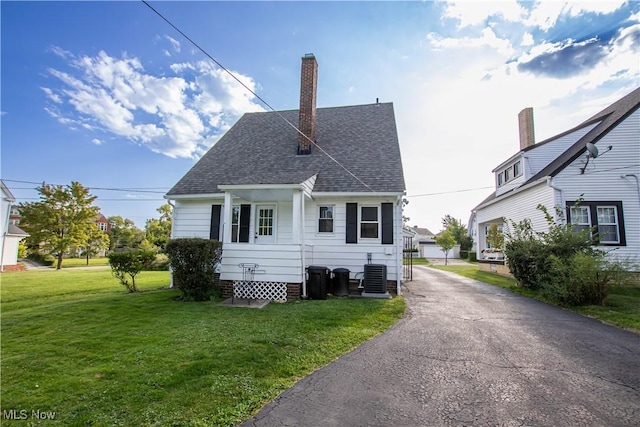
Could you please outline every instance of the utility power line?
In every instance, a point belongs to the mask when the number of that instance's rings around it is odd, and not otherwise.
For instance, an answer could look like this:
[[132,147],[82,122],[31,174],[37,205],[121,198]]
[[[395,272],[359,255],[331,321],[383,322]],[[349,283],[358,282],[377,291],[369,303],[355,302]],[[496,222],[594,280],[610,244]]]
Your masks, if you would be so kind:
[[269,103],[250,88],[205,50],[182,31],[175,25],[154,8],[145,0],[141,0],[144,4],[168,24],[188,41],[224,71],[229,75],[273,112],[277,114],[281,119],[291,127],[317,149],[369,190],[375,192],[372,188],[326,151],[312,140],[278,111],[273,108]]

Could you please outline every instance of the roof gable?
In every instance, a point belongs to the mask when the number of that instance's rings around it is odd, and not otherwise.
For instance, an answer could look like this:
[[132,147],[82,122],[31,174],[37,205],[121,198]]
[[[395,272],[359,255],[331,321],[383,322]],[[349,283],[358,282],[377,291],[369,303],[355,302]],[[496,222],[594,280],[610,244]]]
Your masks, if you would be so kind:
[[[310,155],[297,155],[298,133],[283,118],[294,124],[297,120],[298,110],[275,112],[247,113],[215,144],[169,192],[166,196],[179,195],[222,193],[218,185],[271,184],[300,184],[317,174],[314,192],[403,192],[405,187],[393,107],[391,103],[317,109],[316,143],[325,151],[349,170],[347,171],[314,146]],[[352,176],[349,172],[367,184],[368,188]]]
[[553,161],[548,165],[530,178],[525,184],[535,181],[543,177],[556,175],[575,160],[586,151],[586,143],[590,143],[595,144],[619,124],[627,117],[640,107],[640,88],[638,88],[609,106],[576,127],[551,139],[555,139],[567,133],[598,123],[596,126],[561,154]]

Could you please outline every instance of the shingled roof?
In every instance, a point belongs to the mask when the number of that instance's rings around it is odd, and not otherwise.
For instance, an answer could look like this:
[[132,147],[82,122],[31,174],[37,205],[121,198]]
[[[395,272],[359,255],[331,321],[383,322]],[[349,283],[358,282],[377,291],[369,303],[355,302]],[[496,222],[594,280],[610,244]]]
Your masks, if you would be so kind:
[[551,138],[526,148],[522,151],[529,151],[549,142],[581,129],[592,125],[598,123],[595,127],[568,148],[545,167],[538,172],[521,185],[497,197],[495,191],[473,209],[474,210],[495,199],[506,197],[519,188],[549,176],[555,176],[580,156],[586,152],[586,142],[595,144],[631,114],[640,107],[640,87],[633,91],[577,126]]
[[366,187],[317,148],[313,147],[310,155],[297,155],[298,134],[282,117],[295,124],[298,118],[298,110],[274,112],[247,113],[204,155],[168,193],[166,197],[222,193],[217,185],[270,184],[299,184],[317,174],[313,192],[388,192],[403,193],[405,187],[394,112],[392,103],[378,103],[366,105],[324,108],[317,108],[316,143],[371,188]]

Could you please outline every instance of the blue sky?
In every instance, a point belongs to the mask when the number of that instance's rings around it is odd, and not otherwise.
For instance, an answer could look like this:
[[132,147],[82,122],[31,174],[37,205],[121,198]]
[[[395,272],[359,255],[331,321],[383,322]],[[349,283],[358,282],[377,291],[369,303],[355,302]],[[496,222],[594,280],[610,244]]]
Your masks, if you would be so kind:
[[[394,102],[403,159],[410,223],[439,231],[441,218],[447,213],[466,222],[471,209],[491,192],[494,180],[491,170],[518,150],[517,112],[528,106],[534,109],[536,140],[541,141],[576,125],[640,85],[640,3],[610,0],[599,2],[431,2],[149,2],[158,11],[277,110],[298,109],[300,57],[313,52],[319,62],[318,107]],[[1,2],[1,175],[20,203],[36,198],[33,182],[67,184],[75,180],[92,189],[104,214],[127,217],[143,228],[145,219],[156,217],[163,195],[243,113],[268,109],[142,2]]]

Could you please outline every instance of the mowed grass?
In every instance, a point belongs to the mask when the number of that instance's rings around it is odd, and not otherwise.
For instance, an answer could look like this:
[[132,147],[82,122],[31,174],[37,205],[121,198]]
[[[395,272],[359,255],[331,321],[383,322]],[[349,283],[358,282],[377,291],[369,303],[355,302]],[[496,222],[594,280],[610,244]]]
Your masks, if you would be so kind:
[[[578,313],[589,316],[613,325],[640,333],[640,284],[632,287],[612,287],[603,305],[592,305],[567,308]],[[517,287],[515,279],[488,272],[480,271],[477,266],[445,266],[440,265],[432,267],[451,272],[473,279],[505,288],[519,294],[549,303],[552,303],[538,292]]]
[[[87,262],[86,258],[64,258],[62,264],[62,268],[87,267]],[[109,266],[109,261],[107,257],[101,257],[99,258],[90,258],[88,266]],[[54,267],[56,265],[54,262]]]
[[[29,416],[36,410],[55,414],[54,421],[46,421],[47,425],[76,426],[82,425],[191,426],[232,426],[247,418],[298,380],[385,330],[403,316],[405,305],[402,297],[390,300],[333,298],[325,301],[301,301],[282,304],[271,303],[262,310],[220,307],[213,302],[187,303],[174,301],[177,291],[165,289],[170,280],[167,272],[143,272],[136,278],[143,293],[127,294],[108,270],[70,270],[5,273],[1,275],[2,331],[2,411],[25,410]],[[1,425],[28,425],[37,421],[31,418],[27,422],[2,419]]]

